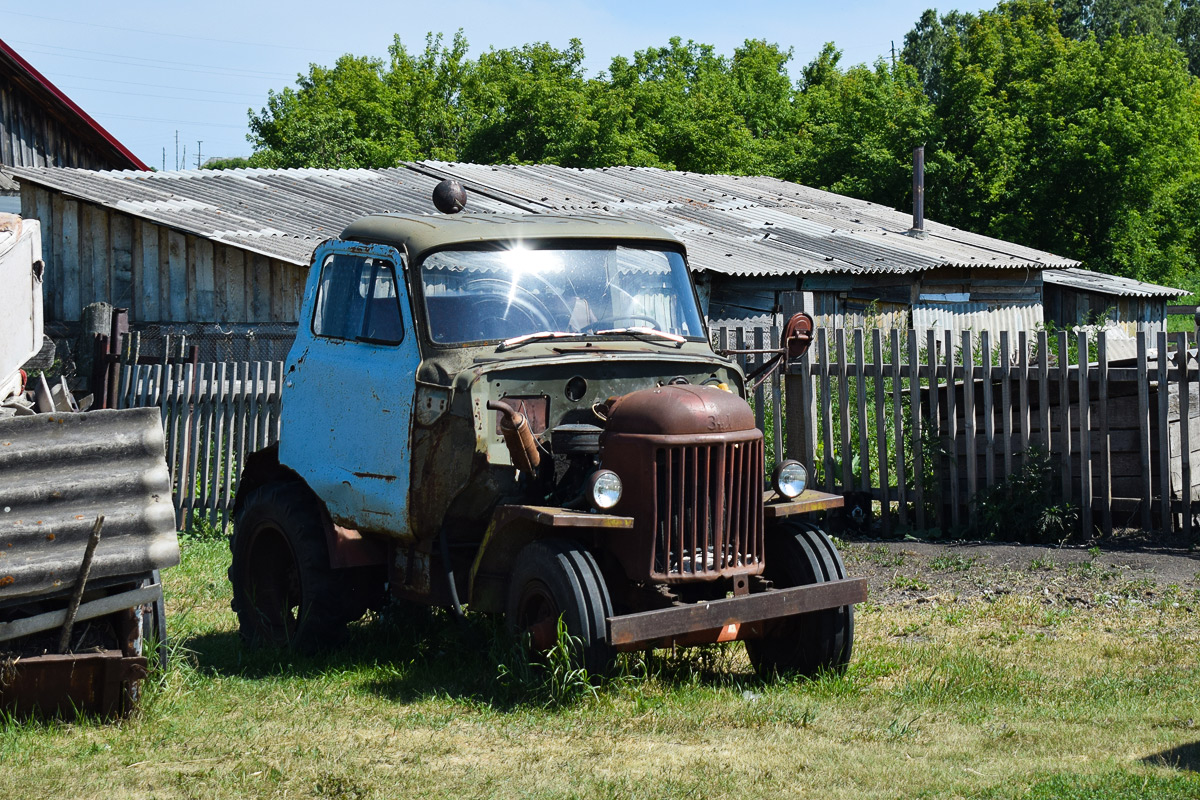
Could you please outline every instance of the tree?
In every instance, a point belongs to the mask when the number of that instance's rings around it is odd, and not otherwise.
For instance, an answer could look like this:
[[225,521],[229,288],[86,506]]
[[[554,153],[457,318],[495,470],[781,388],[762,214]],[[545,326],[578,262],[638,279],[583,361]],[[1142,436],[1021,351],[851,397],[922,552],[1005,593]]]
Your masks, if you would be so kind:
[[962,41],[951,41],[942,68],[943,90],[936,107],[944,132],[939,146],[945,150],[941,177],[928,193],[930,215],[975,230],[1074,257],[1106,270],[1148,280],[1175,281],[1196,267],[1196,255],[1178,244],[1193,240],[1200,225],[1200,209],[1182,207],[1194,188],[1200,156],[1200,93],[1173,45],[1159,37],[1115,34],[1102,44],[1093,36],[1077,42],[1062,35],[1057,13],[1049,3],[1017,0],[980,14],[968,27]]
[[[798,115],[801,127],[795,158],[780,177],[896,207],[908,206],[911,199],[911,155],[915,146],[935,141],[938,129],[933,105],[924,94],[914,68],[902,63],[893,67],[880,60],[871,68],[859,64],[843,72],[838,66],[841,54],[832,44],[826,44],[820,55],[804,68],[798,99]],[[939,170],[936,158],[929,164],[932,174]]]

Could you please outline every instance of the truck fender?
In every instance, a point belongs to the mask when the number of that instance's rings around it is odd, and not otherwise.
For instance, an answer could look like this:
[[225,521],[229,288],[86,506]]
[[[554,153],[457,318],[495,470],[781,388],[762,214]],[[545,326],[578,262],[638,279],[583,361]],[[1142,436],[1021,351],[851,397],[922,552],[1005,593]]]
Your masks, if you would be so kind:
[[277,443],[248,455],[236,492],[233,513],[236,518],[245,501],[255,489],[272,482],[296,483],[312,495],[321,511],[322,527],[324,531],[330,567],[336,569],[371,566],[384,566],[387,562],[387,547],[377,539],[363,535],[357,530],[342,527],[335,524],[329,514],[326,505],[311,489],[300,475],[279,461]]
[[603,530],[627,530],[633,527],[633,518],[601,514],[590,514],[563,508],[522,505],[501,505],[496,508],[470,571],[468,597],[472,609],[490,612],[502,612],[506,605],[509,580],[518,556],[523,548],[534,541],[548,537],[580,539]]

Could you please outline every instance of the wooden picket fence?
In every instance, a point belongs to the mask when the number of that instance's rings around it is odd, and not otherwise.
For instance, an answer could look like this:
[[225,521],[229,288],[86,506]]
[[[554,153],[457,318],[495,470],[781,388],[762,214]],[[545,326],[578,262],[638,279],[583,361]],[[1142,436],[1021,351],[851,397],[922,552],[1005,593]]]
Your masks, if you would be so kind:
[[153,406],[161,409],[166,437],[166,450],[179,529],[191,530],[204,524],[220,529],[230,518],[238,475],[247,455],[279,440],[280,388],[284,367],[281,361],[254,362],[121,364],[118,407]]
[[[1086,333],[975,333],[818,329],[810,352],[786,372],[769,375],[751,394],[757,423],[768,435],[768,467],[786,456],[813,465],[818,487],[868,498],[881,534],[910,530],[970,531],[982,492],[1003,484],[1026,465],[1036,449],[1050,456],[1056,492],[1075,507],[1082,530],[1109,532],[1122,527],[1192,532],[1193,461],[1200,456],[1200,402],[1197,398],[1196,355],[1184,334],[1137,335],[1135,357],[1109,363],[1109,335]],[[135,363],[119,367],[118,406],[157,406],[162,412],[178,520],[182,529],[229,522],[238,473],[247,455],[278,440],[283,362],[185,363]],[[713,343],[719,349],[767,351],[778,345],[778,328],[716,328]],[[770,356],[766,352],[738,356],[748,373],[757,370]]]
[[1060,497],[1078,512],[1079,528],[1087,532],[1134,528],[1192,532],[1193,460],[1200,456],[1200,411],[1197,407],[1196,352],[1189,351],[1187,334],[1137,334],[1133,357],[1110,363],[1108,332],[1002,332],[994,340],[987,332],[818,330],[810,351],[786,378],[787,454],[816,466],[820,486],[839,493],[858,492],[869,497],[884,536],[895,527],[963,532],[973,528],[982,492],[1007,482],[1039,451],[1048,456]]

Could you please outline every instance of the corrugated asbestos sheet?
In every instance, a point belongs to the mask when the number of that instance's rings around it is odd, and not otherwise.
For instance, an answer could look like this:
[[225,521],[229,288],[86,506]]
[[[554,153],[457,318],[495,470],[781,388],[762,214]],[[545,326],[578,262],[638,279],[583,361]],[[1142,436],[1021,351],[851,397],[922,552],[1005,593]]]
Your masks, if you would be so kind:
[[[998,344],[1000,331],[1034,331],[1044,323],[1042,302],[1030,303],[1006,304],[979,302],[960,302],[952,304],[919,303],[912,306],[912,328],[921,331],[932,329],[939,332],[950,330],[957,334],[970,330],[974,332],[989,331],[993,344]],[[955,339],[954,345],[958,346],[962,340]],[[924,341],[923,332],[918,341]]]
[[1107,274],[1076,268],[1052,271],[1043,275],[1045,283],[1072,289],[1120,297],[1155,298],[1176,298],[1189,293],[1187,291],[1143,282]]
[[1077,265],[1073,260],[927,221],[925,239],[904,235],[911,226],[911,216],[882,206],[772,178],[708,175],[643,168],[568,169],[554,166],[491,166],[426,162],[423,168],[460,179],[468,186],[524,197],[560,212],[617,213],[651,221],[670,230],[691,249],[703,250],[708,259],[691,258],[695,269],[738,275],[841,273],[908,273],[943,267],[1058,268]]
[[[431,193],[438,180],[407,168],[376,170],[202,170],[159,172],[118,171],[102,172],[65,169],[11,169],[17,178],[171,228],[306,267],[317,243],[338,235],[346,225],[365,214],[389,211],[416,213],[432,211]],[[513,206],[478,195],[471,198],[471,209],[478,211],[513,211]]]
[[494,166],[426,162],[385,170],[243,170],[162,172],[93,172],[59,169],[12,169],[19,179],[183,231],[304,266],[315,245],[361,215],[383,211],[430,213],[432,188],[443,177],[456,177],[469,188],[468,210],[616,214],[662,226],[684,241],[694,270],[730,275],[761,275],[912,273],[941,267],[1054,268],[1073,266],[1078,262],[927,221],[927,238],[907,237],[911,216],[881,206],[771,178],[707,175],[628,167],[580,170],[549,166]]
[[164,452],[163,428],[158,408],[148,408],[80,414],[44,414],[0,420],[0,602],[66,591],[73,587],[95,518],[102,513],[106,519],[92,565],[89,583],[115,577],[135,577],[179,563],[172,498]]

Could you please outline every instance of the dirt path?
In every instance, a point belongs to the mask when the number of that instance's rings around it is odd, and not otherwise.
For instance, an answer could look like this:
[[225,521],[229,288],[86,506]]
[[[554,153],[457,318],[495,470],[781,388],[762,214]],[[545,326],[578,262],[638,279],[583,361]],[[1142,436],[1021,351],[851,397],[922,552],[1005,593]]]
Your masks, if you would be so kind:
[[1088,605],[1103,601],[1108,596],[1141,597],[1149,601],[1178,589],[1191,600],[1200,597],[1200,551],[1160,548],[1109,549],[970,542],[940,543],[917,541],[851,540],[842,548],[849,574],[868,578],[873,602],[892,604],[947,599],[965,599],[1011,593],[1038,594],[1064,602]]

